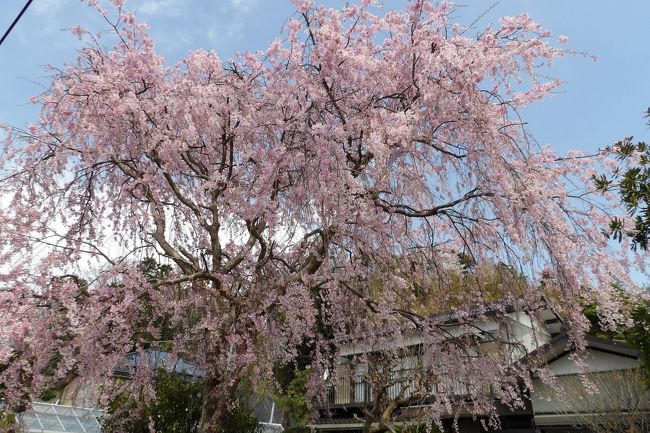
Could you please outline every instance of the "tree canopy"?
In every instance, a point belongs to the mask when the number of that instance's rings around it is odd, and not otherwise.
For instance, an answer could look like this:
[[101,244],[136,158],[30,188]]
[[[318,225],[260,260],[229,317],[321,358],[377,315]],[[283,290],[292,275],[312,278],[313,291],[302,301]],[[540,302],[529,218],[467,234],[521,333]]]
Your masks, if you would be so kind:
[[[477,336],[451,344],[434,316],[422,314],[421,300],[440,303],[433,311],[448,309],[448,297],[459,314],[484,302],[483,275],[476,271],[474,283],[462,288],[464,296],[437,290],[429,296],[404,277],[426,271],[444,283],[456,272],[458,253],[469,263],[500,263],[532,282],[524,288],[489,282],[489,296],[518,297],[533,311],[547,290],[553,291],[571,325],[572,340],[578,348],[588,327],[578,296],[595,301],[606,324],[621,319],[611,283],[626,279],[631,260],[623,245],[610,245],[600,229],[618,212],[616,204],[593,194],[592,176],[606,156],[588,157],[578,152],[563,157],[531,141],[516,111],[550,94],[561,82],[547,78],[546,67],[568,52],[557,44],[563,42],[526,15],[507,17],[478,33],[449,21],[453,8],[446,2],[413,0],[401,11],[378,11],[369,0],[339,10],[296,0],[297,13],[288,20],[281,36],[264,50],[225,61],[212,51],[195,50],[173,66],[157,53],[145,26],[117,0],[109,6],[90,0],[111,24],[112,32],[97,35],[78,27],[73,32],[86,41],[75,62],[51,69],[51,85],[32,101],[42,109],[37,122],[25,129],[5,126],[0,210],[0,394],[9,407],[21,404],[71,373],[95,385],[103,404],[113,399],[109,376],[128,350],[141,350],[164,339],[171,352],[204,372],[199,433],[217,432],[240,381],[269,382],[276,364],[300,362],[309,368],[308,401],[317,402],[323,396],[326,374],[343,340],[380,333],[397,339],[416,330],[427,334],[427,353],[477,384],[471,393],[478,411],[494,406],[490,386],[497,387],[503,403],[516,403],[515,382],[527,369],[513,370],[508,356],[467,355]],[[150,399],[155,394],[152,370],[141,364],[133,377]],[[170,267],[153,277],[138,263],[146,255],[159,258]],[[83,289],[66,275],[95,270]],[[430,416],[440,416],[450,396],[441,395]],[[371,278],[383,275],[382,290],[374,290]]]

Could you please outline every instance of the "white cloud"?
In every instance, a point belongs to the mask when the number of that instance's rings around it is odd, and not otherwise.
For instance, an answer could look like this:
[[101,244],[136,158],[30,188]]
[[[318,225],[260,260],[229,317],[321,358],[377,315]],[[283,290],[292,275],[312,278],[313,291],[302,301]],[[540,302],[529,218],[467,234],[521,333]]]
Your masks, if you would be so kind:
[[209,29],[205,34],[205,35],[210,42],[214,44],[220,42],[221,42],[221,33],[215,29]]
[[[177,16],[181,15],[190,8],[188,0],[132,0],[125,2],[125,8],[146,15]],[[63,9],[71,10],[71,7],[77,6],[79,0],[36,0],[33,4],[30,10],[39,15],[44,15],[59,12]],[[256,0],[229,0],[234,4],[242,3],[241,7],[247,10],[251,7],[247,3],[252,3]],[[107,2],[102,2],[102,5],[107,6]],[[112,6],[107,9],[112,10]]]
[[35,13],[41,15],[47,14],[51,14],[60,10],[67,2],[60,0],[39,0],[34,2],[31,10]]
[[257,0],[230,0],[230,3],[233,8],[242,13],[245,13],[249,11],[255,6],[257,5]]
[[158,28],[154,28],[152,35],[157,47],[159,48],[164,55],[173,57],[173,52],[181,51],[184,53],[188,50],[193,48],[193,44],[195,35],[193,31],[188,31],[184,29],[168,30]]
[[232,20],[226,29],[226,36],[230,39],[238,39],[243,36],[244,22],[240,17],[235,18],[237,19]]
[[188,8],[187,2],[184,0],[146,0],[142,1],[133,2],[131,7],[138,13],[149,15],[178,16],[183,14]]
[[253,8],[257,6],[258,0],[229,0],[229,3],[223,12],[229,15],[230,19],[228,23],[225,27],[225,35],[230,39],[238,39],[242,37],[245,26],[245,21],[244,16],[248,14]]

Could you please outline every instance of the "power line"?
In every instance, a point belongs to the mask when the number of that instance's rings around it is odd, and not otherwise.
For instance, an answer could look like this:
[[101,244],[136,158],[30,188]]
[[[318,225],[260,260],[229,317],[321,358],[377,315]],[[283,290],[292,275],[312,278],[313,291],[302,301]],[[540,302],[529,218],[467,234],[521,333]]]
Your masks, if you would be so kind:
[[8,29],[5,33],[0,40],[0,47],[2,44],[8,36],[20,19],[32,2],[34,0],[28,0],[18,15],[14,20]]

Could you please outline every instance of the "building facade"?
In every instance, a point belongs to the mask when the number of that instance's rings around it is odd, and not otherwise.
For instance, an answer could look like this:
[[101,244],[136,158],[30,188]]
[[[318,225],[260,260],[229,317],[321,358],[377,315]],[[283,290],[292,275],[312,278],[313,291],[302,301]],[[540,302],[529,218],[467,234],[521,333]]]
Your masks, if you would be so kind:
[[[538,377],[533,382],[533,391],[524,396],[524,407],[512,411],[495,400],[500,422],[500,433],[585,433],[595,431],[597,426],[612,419],[620,419],[620,432],[627,424],[639,426],[633,433],[650,432],[650,395],[639,378],[640,364],[637,351],[625,343],[587,336],[587,349],[581,353],[582,369],[573,361],[574,352],[571,348],[559,317],[549,305],[532,315],[518,310],[517,304],[504,308],[501,304],[502,320],[491,320],[489,314],[474,325],[485,333],[493,332],[498,327],[509,326],[507,334],[513,340],[513,363],[530,355],[542,358],[558,384],[549,390]],[[362,432],[369,413],[376,404],[376,392],[367,376],[369,367],[349,361],[356,355],[370,349],[361,339],[343,348],[328,395],[312,427],[322,433],[345,433]],[[412,366],[423,341],[415,334],[404,341],[404,357],[398,368],[393,368],[390,373],[391,382],[382,398],[388,401],[400,402],[391,415],[393,427],[418,418],[424,408],[434,402],[438,386],[442,386],[447,393],[451,388],[460,400],[466,393],[468,384],[431,383],[429,392],[418,398],[409,398],[409,392],[417,392],[414,376],[417,372]],[[477,433],[487,431],[480,418],[463,409],[469,403],[465,402],[442,419],[445,431],[454,431],[454,424],[461,433]],[[487,352],[499,349],[488,341],[480,347]],[[619,432],[615,426],[609,433]],[[367,425],[379,426],[376,422]],[[451,316],[449,323],[454,324]]]

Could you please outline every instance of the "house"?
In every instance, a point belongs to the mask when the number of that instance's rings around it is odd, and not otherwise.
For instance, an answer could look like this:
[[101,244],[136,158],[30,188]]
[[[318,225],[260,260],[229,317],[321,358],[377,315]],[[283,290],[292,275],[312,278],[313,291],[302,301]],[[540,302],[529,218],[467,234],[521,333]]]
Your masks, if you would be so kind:
[[[524,311],[521,302],[502,302],[488,305],[469,313],[469,318],[481,316],[471,324],[481,342],[480,350],[489,353],[497,348],[490,337],[505,326],[512,345],[511,357],[514,363],[526,357],[535,356],[545,362],[565,394],[563,400],[558,399],[556,390],[547,388],[540,378],[534,378],[534,391],[525,397],[524,406],[513,411],[496,401],[502,433],[587,433],[593,430],[593,425],[612,424],[608,432],[627,432],[626,422],[640,426],[636,433],[650,432],[650,393],[638,382],[639,355],[635,349],[621,342],[588,336],[586,349],[582,354],[585,368],[582,372],[571,359],[574,352],[564,331],[561,318],[546,301],[535,312]],[[376,395],[370,380],[368,365],[351,362],[357,356],[377,349],[366,337],[348,340],[341,348],[341,354],[327,398],[312,426],[316,431],[325,433],[362,432],[365,411],[372,407]],[[402,358],[390,370],[390,384],[385,391],[389,399],[401,396],[407,403],[395,409],[396,424],[418,417],[420,408],[432,403],[431,397],[439,386],[454,392],[461,400],[466,393],[468,384],[451,382],[431,383],[429,397],[409,399],[417,388],[414,384],[412,365],[417,362],[418,348],[424,343],[421,336],[415,331],[400,342]],[[73,402],[64,393],[59,404],[35,403],[33,412],[24,414],[22,420],[30,433],[41,432],[51,433],[74,432],[99,433],[101,411],[70,406]],[[282,416],[270,399],[252,396],[250,404],[265,433],[280,432]],[[127,354],[124,364],[113,369],[116,377],[128,379],[132,371],[142,362],[163,366],[169,362],[169,353],[151,349],[141,353]],[[443,419],[443,425],[451,432],[454,419],[461,433],[477,433],[485,431],[480,421],[464,408],[460,408]],[[435,316],[437,322],[445,324],[450,335],[460,332],[461,322],[453,312]],[[190,364],[178,359],[173,366],[173,371],[200,381],[202,374]],[[584,379],[590,382],[596,393],[586,391]]]
[[[542,348],[544,356],[564,395],[563,399],[558,398],[555,391],[549,389],[537,378],[534,383],[534,391],[531,396],[531,417],[537,433],[547,433],[583,432],[596,425],[609,424],[601,427],[601,431],[622,432],[634,431],[640,433],[650,432],[650,391],[643,385],[638,351],[624,343],[591,336],[587,336],[587,346],[583,356],[586,366],[586,375],[570,358],[574,351],[567,349],[567,336],[563,334],[558,336]],[[597,393],[589,393],[586,386],[593,386]],[[638,425],[638,430],[630,430],[630,425]],[[591,383],[585,385],[585,379]]]
[[[559,316],[546,300],[538,311],[532,313],[524,311],[520,302],[496,303],[483,308],[480,320],[476,319],[471,327],[489,335],[505,325],[509,328],[505,335],[512,339],[512,363],[533,356],[543,360],[555,376],[559,386],[565,390],[565,400],[560,402],[555,391],[545,387],[539,378],[534,379],[534,390],[531,395],[525,395],[523,407],[512,411],[495,400],[503,433],[589,433],[589,425],[599,421],[597,417],[629,419],[632,404],[640,419],[639,423],[650,432],[650,419],[646,422],[643,417],[650,416],[650,396],[639,381],[632,383],[640,365],[636,350],[625,344],[591,336],[587,337],[587,348],[583,354],[587,375],[580,375],[581,371],[571,359],[573,352]],[[335,368],[335,379],[329,390],[327,402],[319,409],[319,416],[311,427],[324,433],[345,433],[361,432],[368,412],[377,404],[367,362],[354,364],[351,360],[358,354],[373,350],[363,339],[357,339],[341,348],[341,358]],[[480,421],[467,410],[467,383],[428,383],[429,393],[409,400],[409,393],[415,392],[412,365],[420,352],[418,348],[422,343],[421,337],[415,333],[402,342],[404,355],[400,362],[391,366],[390,381],[384,397],[401,403],[394,411],[393,422],[398,425],[418,416],[421,408],[432,403],[438,387],[442,385],[448,393],[450,389],[464,403],[443,419],[445,429],[451,431],[454,420],[461,433],[477,433],[485,431]],[[452,328],[459,322],[452,312],[437,318]],[[582,380],[591,378],[598,392],[594,394],[584,390]],[[486,338],[479,349],[488,353],[498,348]],[[578,388],[584,391],[579,395],[571,396]],[[620,382],[625,385],[617,387],[611,384]],[[580,403],[571,405],[566,400]],[[603,397],[605,390],[610,394]]]

